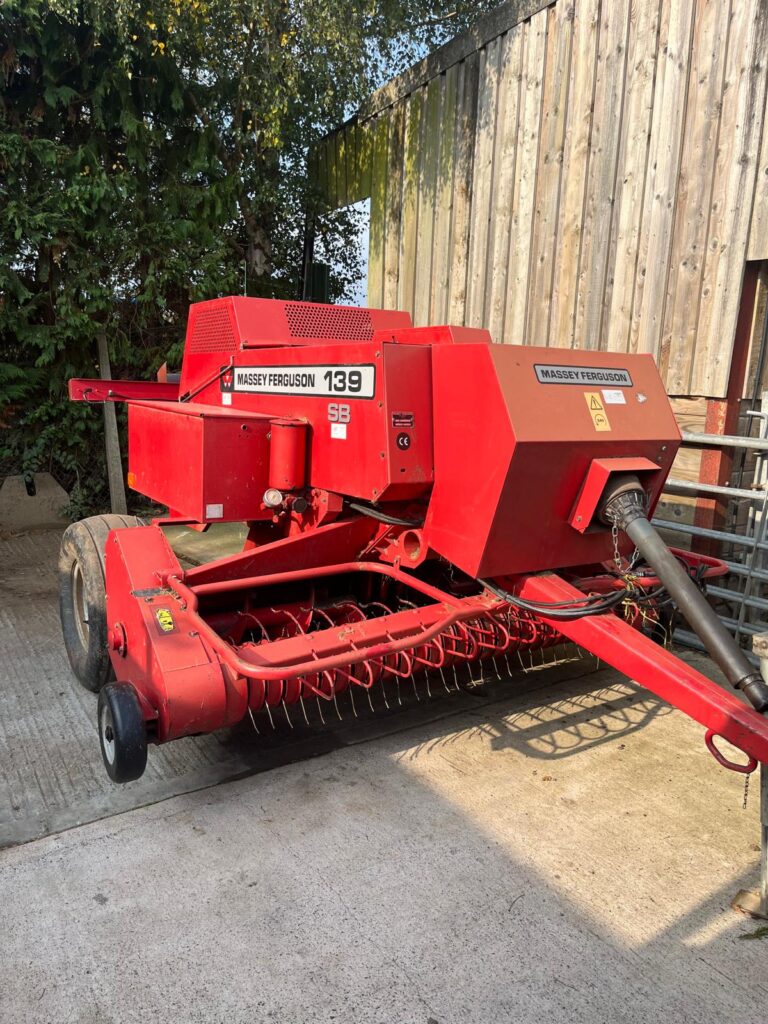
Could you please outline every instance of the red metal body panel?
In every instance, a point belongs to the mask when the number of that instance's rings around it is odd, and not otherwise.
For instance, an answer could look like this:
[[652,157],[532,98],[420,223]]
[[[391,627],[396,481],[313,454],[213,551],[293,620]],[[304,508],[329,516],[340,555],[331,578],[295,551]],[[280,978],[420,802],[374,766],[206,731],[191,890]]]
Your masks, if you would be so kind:
[[129,403],[129,482],[131,487],[167,506],[182,517],[198,522],[251,520],[271,516],[260,504],[268,484],[270,419],[262,416],[196,404]]
[[[194,733],[212,731],[239,720],[246,711],[245,701],[225,675],[220,661],[211,654],[195,629],[194,617],[159,586],[158,573],[173,574],[183,571],[159,527],[149,526],[134,529],[113,531],[108,540],[105,559],[108,600],[108,626],[114,642],[110,655],[117,679],[134,685],[142,700],[153,728],[153,738],[160,742]],[[160,620],[164,612],[170,613],[172,629],[165,628]]]
[[[653,508],[680,443],[679,430],[652,357],[613,353],[460,344],[433,348],[433,393],[435,432],[435,480],[424,530],[430,547],[471,575],[484,577],[600,562],[611,556],[612,546],[608,531],[580,534],[567,522],[593,459],[642,456],[660,467],[649,496]],[[624,403],[605,406],[610,430],[597,430],[584,395],[615,389],[611,385],[591,384],[588,380],[565,383],[540,383],[535,370],[536,365],[631,370],[631,385],[619,389]]]

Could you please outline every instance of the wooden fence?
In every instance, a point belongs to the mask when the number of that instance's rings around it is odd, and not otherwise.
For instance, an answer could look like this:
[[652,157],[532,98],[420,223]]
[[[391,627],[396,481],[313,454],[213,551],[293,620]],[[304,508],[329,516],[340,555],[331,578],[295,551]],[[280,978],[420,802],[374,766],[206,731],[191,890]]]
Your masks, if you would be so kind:
[[408,309],[417,324],[446,321],[488,327],[496,341],[654,353],[670,394],[722,397],[726,393],[745,259],[768,259],[768,131],[764,131],[768,48],[768,0],[508,0],[466,33],[375,94],[363,110],[317,149],[311,167],[332,208],[371,197],[369,304]]

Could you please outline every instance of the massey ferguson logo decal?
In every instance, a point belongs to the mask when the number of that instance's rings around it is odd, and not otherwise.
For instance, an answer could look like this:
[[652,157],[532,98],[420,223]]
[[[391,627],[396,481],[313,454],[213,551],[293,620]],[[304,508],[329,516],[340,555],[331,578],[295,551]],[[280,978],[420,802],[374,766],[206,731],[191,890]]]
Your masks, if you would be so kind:
[[374,366],[369,364],[343,365],[322,365],[221,367],[220,391],[257,394],[273,394],[370,399],[374,397],[376,371]]
[[633,387],[632,379],[628,370],[623,368],[614,368],[549,364],[534,364],[535,375],[541,384],[565,384],[619,387]]

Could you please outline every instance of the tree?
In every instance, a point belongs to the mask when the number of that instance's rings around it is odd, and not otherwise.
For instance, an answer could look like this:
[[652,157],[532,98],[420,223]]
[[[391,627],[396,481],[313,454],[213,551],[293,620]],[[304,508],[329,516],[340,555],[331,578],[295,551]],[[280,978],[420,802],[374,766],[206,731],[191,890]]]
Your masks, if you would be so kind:
[[[347,2],[309,0],[7,0],[0,10],[0,423],[6,423],[0,448],[0,473],[50,468],[66,486],[80,487],[81,504],[98,503],[103,479],[101,448],[90,410],[66,402],[65,379],[94,373],[96,332],[107,331],[114,365],[124,374],[151,376],[168,355],[177,359],[189,302],[242,290],[246,277],[249,295],[297,296],[304,218],[315,200],[304,169],[307,147],[344,119],[368,93],[492,4],[430,0]],[[354,224],[343,213],[335,218],[324,241],[333,258],[332,296],[338,298],[358,271],[349,238]]]

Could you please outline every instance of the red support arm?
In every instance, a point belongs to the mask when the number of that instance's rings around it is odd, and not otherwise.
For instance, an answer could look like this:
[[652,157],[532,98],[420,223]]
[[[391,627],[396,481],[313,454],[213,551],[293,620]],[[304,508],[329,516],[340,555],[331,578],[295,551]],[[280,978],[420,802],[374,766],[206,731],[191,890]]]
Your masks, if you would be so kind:
[[[577,619],[563,620],[539,616],[542,620],[585,649],[681,710],[715,735],[723,738],[757,761],[768,764],[768,720],[744,703],[734,694],[716,684],[613,614],[606,613]],[[584,594],[553,573],[526,577],[517,591],[522,599],[537,602],[553,602],[583,599]]]
[[68,381],[69,400],[96,403],[102,403],[108,401],[116,402],[132,400],[178,401],[180,384],[154,381],[140,381],[73,378]]

